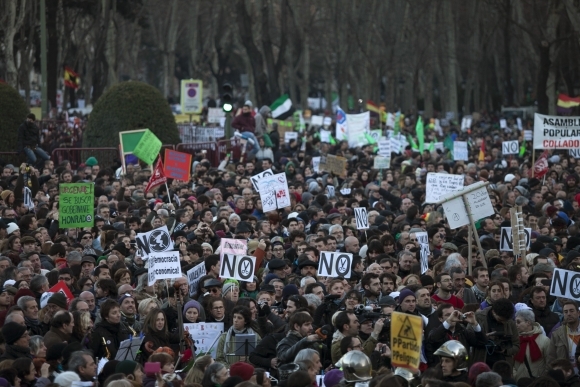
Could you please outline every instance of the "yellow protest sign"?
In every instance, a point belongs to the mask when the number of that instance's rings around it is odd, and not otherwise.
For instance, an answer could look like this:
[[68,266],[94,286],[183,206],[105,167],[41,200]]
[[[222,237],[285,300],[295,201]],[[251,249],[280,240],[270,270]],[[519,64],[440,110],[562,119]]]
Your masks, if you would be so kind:
[[393,311],[391,323],[391,339],[392,363],[393,367],[402,367],[413,371],[417,371],[419,367],[422,342],[422,321],[421,317]]
[[322,156],[320,162],[319,169],[328,172],[332,172],[337,176],[342,178],[346,177],[346,173],[347,159],[343,157],[328,154],[327,156]]

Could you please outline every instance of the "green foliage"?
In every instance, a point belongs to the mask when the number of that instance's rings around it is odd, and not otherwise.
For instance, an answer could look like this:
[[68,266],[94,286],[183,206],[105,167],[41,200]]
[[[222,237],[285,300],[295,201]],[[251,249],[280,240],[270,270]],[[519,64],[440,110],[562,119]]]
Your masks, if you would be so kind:
[[29,110],[24,100],[14,88],[6,84],[0,83],[0,132],[1,136],[0,147],[0,151],[7,152],[13,152],[17,150],[18,128],[25,120]]
[[130,81],[117,84],[112,87],[98,99],[89,118],[88,125],[83,136],[83,147],[117,147],[119,143],[119,132],[124,131],[149,128],[164,144],[176,144],[180,142],[179,132],[169,105],[160,92],[154,87],[142,82]]

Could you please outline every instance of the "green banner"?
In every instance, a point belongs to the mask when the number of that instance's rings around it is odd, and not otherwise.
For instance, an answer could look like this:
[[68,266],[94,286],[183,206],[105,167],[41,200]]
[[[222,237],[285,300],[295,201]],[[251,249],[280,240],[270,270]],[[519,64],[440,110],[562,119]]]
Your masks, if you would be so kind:
[[68,184],[62,183],[59,186],[59,227],[64,229],[90,227],[94,225],[94,183],[72,183]]
[[148,165],[152,165],[156,159],[162,146],[162,142],[156,137],[154,133],[147,129],[143,135],[134,149],[133,154]]

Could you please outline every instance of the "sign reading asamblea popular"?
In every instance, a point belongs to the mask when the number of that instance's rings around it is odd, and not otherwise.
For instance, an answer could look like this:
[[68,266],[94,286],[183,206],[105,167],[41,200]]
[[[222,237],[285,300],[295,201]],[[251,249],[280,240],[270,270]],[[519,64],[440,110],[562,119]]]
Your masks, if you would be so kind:
[[534,117],[534,128],[533,141],[534,149],[575,149],[580,148],[580,117],[572,117],[550,116],[536,113]]

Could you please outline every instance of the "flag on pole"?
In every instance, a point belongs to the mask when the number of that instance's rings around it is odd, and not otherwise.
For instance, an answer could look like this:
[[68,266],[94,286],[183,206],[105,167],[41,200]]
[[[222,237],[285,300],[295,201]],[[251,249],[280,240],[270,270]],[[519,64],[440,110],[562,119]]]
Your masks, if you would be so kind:
[[384,111],[371,100],[367,100],[366,105],[366,109],[371,112],[377,114],[382,122],[386,122],[387,115],[388,114]]
[[145,193],[153,189],[158,186],[167,183],[167,178],[165,175],[162,161],[159,155],[158,161],[152,174],[150,180],[145,188]]
[[531,176],[533,172],[533,177],[540,178],[542,178],[547,173],[549,169],[548,159],[548,152],[544,151],[541,156],[537,159],[536,163],[534,164],[533,171],[532,170],[528,171]]
[[68,66],[65,66],[64,71],[64,82],[65,86],[70,88],[77,89],[79,88],[79,81],[80,79],[78,74]]
[[520,145],[519,157],[523,157],[525,155],[526,151],[526,142],[525,139],[522,143],[521,147]]
[[416,134],[419,144],[419,151],[422,153],[424,150],[424,127],[423,120],[421,116],[419,116],[419,117],[416,124]]
[[277,119],[283,120],[292,115],[294,111],[293,107],[292,102],[288,94],[284,94],[272,103],[270,107],[272,114],[272,118]]
[[478,161],[484,161],[485,159],[485,140],[483,140],[481,144],[478,159]]
[[347,124],[346,115],[344,111],[338,105],[337,109],[336,118],[336,123],[335,134],[336,140],[340,141],[349,139],[348,138],[348,128]]
[[400,130],[400,117],[401,113],[399,112],[398,111],[395,115],[395,120],[394,133],[395,135],[399,134]]

